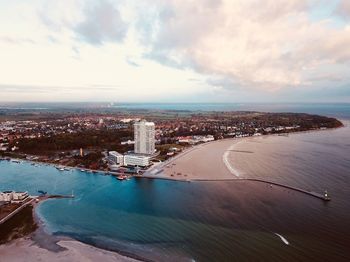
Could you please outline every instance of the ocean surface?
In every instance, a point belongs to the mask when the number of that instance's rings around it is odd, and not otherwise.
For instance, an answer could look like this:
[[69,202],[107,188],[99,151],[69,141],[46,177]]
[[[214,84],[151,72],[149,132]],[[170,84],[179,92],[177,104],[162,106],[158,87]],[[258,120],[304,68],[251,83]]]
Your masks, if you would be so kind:
[[[150,260],[161,261],[350,261],[350,131],[349,122],[350,116],[344,108],[318,114],[339,115],[346,126],[338,129],[281,136],[271,136],[245,140],[237,144],[229,156],[230,161],[243,177],[262,178],[319,192],[328,191],[332,199],[329,203],[301,193],[263,183],[247,181],[219,182],[180,182],[160,180],[136,179],[121,182],[112,177],[72,170],[63,172],[46,165],[34,166],[27,162],[17,163],[0,161],[0,191],[9,189],[26,190],[33,194],[37,194],[37,190],[44,190],[52,194],[74,194],[76,199],[52,199],[41,204],[37,210],[38,214],[44,220],[46,230],[54,234],[69,236],[89,244]],[[287,240],[289,245],[282,240],[280,236]]]

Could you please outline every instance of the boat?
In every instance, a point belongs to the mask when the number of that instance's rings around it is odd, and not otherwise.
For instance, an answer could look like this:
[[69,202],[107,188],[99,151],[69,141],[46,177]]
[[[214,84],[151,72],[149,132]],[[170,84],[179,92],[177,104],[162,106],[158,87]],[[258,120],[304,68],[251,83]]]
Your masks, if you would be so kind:
[[120,175],[116,177],[118,178],[117,179],[121,181],[127,179],[127,176],[125,175]]
[[46,191],[38,190],[38,193],[43,194],[41,195],[46,195],[48,193]]
[[85,172],[85,170],[84,169],[80,169],[81,172]]

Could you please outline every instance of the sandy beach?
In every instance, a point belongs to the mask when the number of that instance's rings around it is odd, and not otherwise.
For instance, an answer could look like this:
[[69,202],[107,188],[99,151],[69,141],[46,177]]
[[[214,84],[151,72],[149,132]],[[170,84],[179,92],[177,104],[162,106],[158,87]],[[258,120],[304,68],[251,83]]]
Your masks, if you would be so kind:
[[28,238],[22,238],[5,245],[0,245],[0,255],[1,261],[14,262],[40,261],[61,262],[71,261],[69,262],[93,261],[116,262],[114,261],[127,262],[137,261],[137,260],[120,255],[116,253],[96,248],[74,240],[61,240],[56,244],[60,247],[59,250],[54,251],[41,247],[34,241]]
[[202,179],[211,179],[215,180],[226,179],[239,178],[240,176],[239,172],[228,162],[228,153],[233,149],[236,144],[244,139],[224,139],[198,145],[186,150],[177,156],[150,169],[144,175],[144,177],[153,178],[160,178],[167,179],[188,181]]
[[[235,150],[235,146],[239,143],[256,139],[264,139],[273,136],[278,136],[278,134],[268,134],[270,135],[244,137],[240,138],[231,138],[219,140],[197,145],[187,149],[178,155],[168,160],[150,168],[147,172],[144,173],[143,177],[183,181],[208,180],[216,180],[239,179],[244,178],[242,174],[235,168],[233,164],[229,162],[229,153]],[[320,129],[280,134],[283,136],[287,136],[313,132],[329,132],[338,128],[329,128],[324,130]]]

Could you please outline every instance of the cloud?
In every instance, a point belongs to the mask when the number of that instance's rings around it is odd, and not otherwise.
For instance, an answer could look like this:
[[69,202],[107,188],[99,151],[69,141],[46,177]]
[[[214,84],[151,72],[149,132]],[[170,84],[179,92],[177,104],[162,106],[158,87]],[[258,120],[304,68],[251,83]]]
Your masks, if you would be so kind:
[[42,24],[46,26],[51,32],[62,33],[62,31],[67,30],[73,32],[77,39],[93,45],[101,45],[108,42],[119,42],[123,40],[127,33],[128,29],[128,24],[123,19],[121,13],[113,2],[106,0],[91,1],[87,0],[80,1],[78,0],[73,0],[69,1],[46,1],[37,12],[37,14]]
[[91,44],[96,45],[100,45],[106,42],[118,42],[124,39],[128,28],[127,24],[123,20],[120,13],[111,2],[105,1],[98,1],[97,5],[90,5],[85,7],[84,12],[84,20],[75,25],[73,29],[78,36],[83,40]]
[[[350,36],[349,28],[334,28],[329,21],[323,20],[313,21],[310,17],[311,9],[316,8],[317,1],[292,0],[288,1],[277,1],[273,0],[259,1],[255,0],[241,1],[236,0],[208,1],[182,1],[170,0],[168,1],[149,1],[150,11],[144,16],[156,17],[152,26],[148,26],[146,30],[151,30],[143,41],[148,48],[145,56],[158,61],[163,64],[173,66],[177,68],[191,68],[203,74],[219,76],[227,82],[238,83],[241,87],[275,90],[292,86],[301,86],[307,83],[305,77],[307,71],[325,64],[341,64],[349,67],[350,55]],[[227,87],[237,85],[223,84]]]
[[239,89],[239,84],[231,79],[232,78],[213,77],[211,77],[207,79],[206,82],[207,83],[212,86],[221,88],[229,90],[238,89]]
[[350,1],[346,0],[341,0],[339,4],[337,9],[337,13],[341,15],[342,17],[346,19],[350,19]]
[[11,44],[34,44],[37,43],[33,40],[29,38],[15,37],[4,36],[0,36],[0,42]]
[[130,57],[127,57],[126,60],[126,62],[130,65],[136,67],[137,67],[141,66]]
[[112,85],[100,85],[76,86],[54,86],[32,85],[22,85],[4,84],[0,84],[0,88],[1,92],[22,94],[45,93],[51,94],[54,93],[78,93],[82,91],[86,91],[91,92],[91,91],[98,92],[111,92],[120,89],[120,86]]

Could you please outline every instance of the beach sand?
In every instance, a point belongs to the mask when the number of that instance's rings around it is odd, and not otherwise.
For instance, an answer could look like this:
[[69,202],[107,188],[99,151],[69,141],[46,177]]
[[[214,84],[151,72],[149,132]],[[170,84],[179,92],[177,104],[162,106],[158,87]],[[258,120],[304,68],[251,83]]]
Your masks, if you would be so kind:
[[238,143],[242,139],[226,139],[198,145],[183,152],[177,156],[151,169],[144,174],[144,177],[153,178],[159,178],[177,180],[184,180],[213,179],[217,180],[224,179],[230,179],[239,178],[239,172],[228,162],[227,158],[230,150],[233,150],[234,145]]
[[39,261],[62,262],[100,261],[108,262],[123,261],[128,262],[137,261],[137,260],[120,255],[116,253],[96,248],[74,240],[61,240],[57,243],[61,248],[62,250],[54,251],[43,248],[36,244],[36,242],[28,238],[22,238],[5,245],[0,245],[0,260],[8,262],[18,262]]

